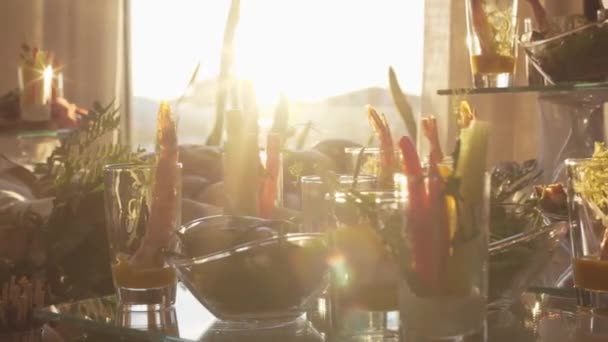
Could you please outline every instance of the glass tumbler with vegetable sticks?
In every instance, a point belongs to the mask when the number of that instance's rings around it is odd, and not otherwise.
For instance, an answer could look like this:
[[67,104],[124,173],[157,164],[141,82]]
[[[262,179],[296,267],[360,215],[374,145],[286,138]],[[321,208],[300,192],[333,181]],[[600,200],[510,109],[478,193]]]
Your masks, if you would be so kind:
[[574,282],[579,306],[594,309],[608,309],[608,229],[608,168],[608,158],[574,159],[565,160],[568,176],[568,194],[571,244],[572,245]]
[[518,0],[466,0],[467,39],[472,75],[474,86],[478,88],[499,87],[508,87],[512,85],[516,62],[517,52],[517,31],[518,27],[517,12]]
[[344,192],[338,192],[333,195],[332,211],[336,227],[329,234],[333,249],[331,261],[332,269],[332,280],[328,293],[327,309],[333,330],[340,336],[352,340],[362,339],[366,340],[397,338],[399,324],[398,301],[398,280],[397,265],[394,258],[388,251],[390,247],[387,243],[400,241],[400,235],[404,215],[405,194],[399,191],[362,191],[351,190]]
[[[313,175],[301,177],[301,199],[303,223],[303,228],[304,232],[326,232],[333,227],[333,221],[331,217],[331,208],[328,195],[333,195],[331,187],[323,180],[321,176]],[[339,183],[341,187],[353,187],[360,190],[373,190],[376,178],[370,175],[359,175],[356,179],[351,175],[339,175],[336,179]]]
[[106,225],[110,250],[111,265],[114,284],[119,301],[123,307],[135,310],[144,309],[157,309],[169,306],[175,303],[176,279],[175,271],[163,261],[163,249],[175,250],[176,246],[170,244],[174,232],[179,228],[181,211],[181,164],[174,164],[160,172],[159,166],[135,164],[115,164],[104,167]]
[[404,190],[407,195],[404,212],[405,218],[401,233],[402,241],[392,249],[398,265],[401,279],[399,295],[403,340],[414,341],[433,339],[460,340],[465,336],[480,333],[484,331],[488,285],[488,246],[490,183],[490,176],[485,172],[488,131],[487,123],[474,120],[468,127],[460,129],[459,150],[451,169],[442,164],[438,154],[431,151],[428,166],[424,169],[412,141],[404,136],[398,143],[403,156]]
[[[361,175],[371,175],[377,178],[382,170],[381,149],[377,147],[366,147],[362,148],[358,147],[349,147],[344,150],[349,159],[349,166],[348,171],[352,174],[357,173]],[[395,160],[399,162],[401,157],[400,153],[395,153]],[[394,173],[400,170],[392,170],[393,174]]]

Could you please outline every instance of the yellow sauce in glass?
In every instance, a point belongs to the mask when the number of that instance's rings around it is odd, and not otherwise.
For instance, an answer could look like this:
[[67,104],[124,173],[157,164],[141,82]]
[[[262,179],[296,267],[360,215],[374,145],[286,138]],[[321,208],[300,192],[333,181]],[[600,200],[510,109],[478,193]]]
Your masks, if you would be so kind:
[[576,287],[582,288],[595,291],[604,291],[608,292],[608,261],[589,257],[574,259],[573,266],[574,264],[574,283]]
[[474,74],[492,74],[511,73],[514,71],[515,63],[515,59],[510,56],[506,56],[495,54],[491,55],[476,55],[471,57],[471,63]]
[[114,280],[116,286],[120,287],[136,289],[156,288],[168,286],[172,285],[176,283],[176,277],[175,270],[169,267],[157,268],[144,268],[144,269],[131,266],[128,262],[118,262],[112,265],[112,272]]

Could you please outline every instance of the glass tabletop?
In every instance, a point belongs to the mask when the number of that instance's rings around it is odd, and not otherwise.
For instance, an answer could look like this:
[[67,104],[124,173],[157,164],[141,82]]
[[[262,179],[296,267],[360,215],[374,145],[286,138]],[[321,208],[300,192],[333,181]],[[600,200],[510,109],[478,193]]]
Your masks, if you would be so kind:
[[34,313],[36,317],[44,321],[58,321],[76,326],[83,330],[102,333],[106,336],[113,336],[136,340],[165,341],[238,341],[323,341],[323,339],[306,319],[302,318],[289,325],[276,329],[256,330],[254,335],[249,331],[226,331],[226,324],[218,320],[198,302],[182,284],[178,284],[177,290],[176,303],[173,308],[162,311],[147,312],[143,311],[134,311],[128,312],[120,309],[115,296],[89,299],[72,303],[59,304],[39,309]]
[[547,93],[564,93],[582,91],[597,91],[608,90],[608,82],[596,82],[582,83],[563,83],[554,85],[517,86],[502,88],[460,88],[442,89],[437,91],[437,95],[464,95],[487,94],[514,93],[524,93],[528,92]]
[[[195,299],[184,287],[178,285],[177,301],[173,309],[156,312],[124,312],[120,310],[114,296],[84,300],[79,302],[55,305],[37,310],[36,315],[39,319],[56,321],[77,326],[84,330],[93,332],[98,331],[121,340],[176,341],[274,341],[288,342],[293,341],[334,341],[316,330],[311,322],[302,317],[292,324],[279,328],[242,331],[234,331],[227,329],[225,324],[218,320],[202,306]],[[608,317],[578,309],[571,290],[549,290],[550,294],[529,292],[523,295],[520,301],[507,310],[490,310],[487,317],[487,338],[482,336],[473,340],[501,341],[595,341],[608,339]]]

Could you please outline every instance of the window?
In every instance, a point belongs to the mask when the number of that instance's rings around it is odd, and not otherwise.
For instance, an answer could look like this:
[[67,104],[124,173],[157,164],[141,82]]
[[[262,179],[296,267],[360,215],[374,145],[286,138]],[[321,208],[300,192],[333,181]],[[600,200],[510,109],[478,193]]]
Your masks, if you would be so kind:
[[[396,113],[387,89],[389,64],[394,67],[404,91],[410,96],[414,110],[418,109],[422,78],[423,0],[357,0],[241,0],[240,21],[236,31],[234,73],[237,78],[250,80],[254,85],[260,110],[259,122],[262,130],[272,122],[273,111],[282,91],[290,101],[290,125],[295,126],[311,121],[314,129],[307,140],[308,145],[325,138],[342,138],[364,143],[371,134],[363,105],[370,103],[384,112],[397,130],[405,130]],[[215,96],[213,81],[218,73],[225,22],[230,4],[230,0],[131,0],[130,12],[132,89],[131,134],[133,144],[148,147],[153,143],[156,110],[161,99],[174,100],[183,93],[197,63],[201,65],[196,84],[176,109],[179,116],[180,143],[203,143],[213,125],[215,110],[213,103]]]

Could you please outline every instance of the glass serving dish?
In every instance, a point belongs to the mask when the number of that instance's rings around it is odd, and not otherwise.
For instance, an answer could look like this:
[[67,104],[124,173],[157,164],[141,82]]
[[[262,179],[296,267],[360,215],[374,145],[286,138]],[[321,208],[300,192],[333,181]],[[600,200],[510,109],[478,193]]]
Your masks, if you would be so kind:
[[571,29],[566,25],[562,25],[566,30],[561,33],[547,39],[535,41],[520,41],[521,46],[529,57],[531,62],[550,84],[569,82],[599,82],[608,80],[608,64],[604,62],[608,57],[608,21],[605,20],[599,23],[592,23]]
[[232,247],[254,241],[268,238],[283,234],[300,232],[299,226],[289,221],[275,220],[271,220],[248,216],[220,215],[216,215],[196,219],[184,225],[178,230],[177,235],[185,252],[183,254],[191,256],[203,256],[222,251]]
[[[209,254],[194,253],[186,247],[183,255],[169,252],[166,257],[167,262],[176,269],[179,278],[192,293],[197,300],[215,316],[223,322],[224,329],[232,330],[272,328],[289,324],[304,314],[313,301],[326,289],[329,279],[329,268],[327,260],[328,248],[322,234],[284,233],[279,231],[269,237],[258,239],[241,244],[237,243],[223,250]],[[203,218],[184,227],[180,233],[184,234],[189,230],[209,229]],[[254,224],[242,229],[247,230],[260,229],[259,225]]]
[[[540,213],[522,217],[523,205],[515,204],[503,204],[492,207],[491,231],[495,233],[496,225],[505,224],[511,233],[498,239],[494,238],[489,247],[489,281],[488,302],[490,307],[501,308],[509,305],[521,295],[538,277],[540,273],[546,269],[568,231],[568,223],[563,221],[546,224]],[[497,222],[497,216],[503,216],[502,222]]]

